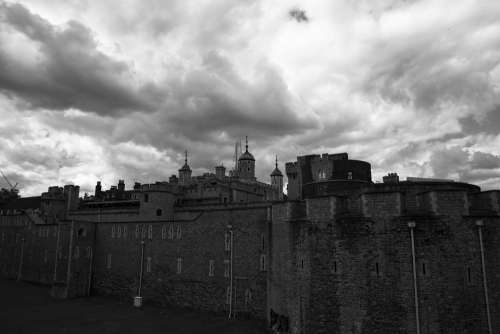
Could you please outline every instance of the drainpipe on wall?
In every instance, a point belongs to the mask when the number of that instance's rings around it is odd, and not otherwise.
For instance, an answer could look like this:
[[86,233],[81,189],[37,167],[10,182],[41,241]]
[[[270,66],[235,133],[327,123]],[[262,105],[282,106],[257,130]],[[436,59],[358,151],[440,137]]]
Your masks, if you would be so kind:
[[416,334],[420,334],[420,330],[419,307],[418,290],[417,283],[417,276],[416,259],[415,250],[414,229],[416,225],[417,224],[413,221],[407,222],[410,229],[411,240],[412,256],[413,275],[414,287],[415,314],[416,328]]
[[55,251],[54,273],[53,278],[53,284],[56,282],[57,278],[57,272],[58,258],[59,252],[60,234],[60,225],[57,221],[57,235]]
[[229,310],[229,314],[228,318],[231,319],[232,315],[233,292],[233,234],[232,225],[228,225],[228,227],[230,235],[230,291]]
[[142,305],[142,298],[141,293],[142,289],[143,271],[144,258],[145,242],[144,240],[141,240],[141,249],[140,266],[139,279],[138,294],[134,299],[134,306],[137,307],[141,307]]
[[71,277],[71,267],[73,252],[73,246],[74,226],[74,221],[71,222],[70,238],[68,254],[67,277],[66,275],[66,297],[67,297],[70,285]]
[[484,224],[482,220],[478,220],[477,222],[476,220],[476,225],[478,228],[478,233],[480,245],[481,257],[482,270],[483,282],[484,297],[485,299],[486,309],[488,328],[488,333],[491,334],[493,333],[492,328],[491,319],[490,315],[489,300],[487,284],[487,279],[485,262],[484,245],[483,243],[482,228]]
[[19,264],[17,277],[17,281],[21,280],[22,274],[23,263],[24,253],[24,246],[25,240],[24,235],[21,239],[21,248],[20,259]]

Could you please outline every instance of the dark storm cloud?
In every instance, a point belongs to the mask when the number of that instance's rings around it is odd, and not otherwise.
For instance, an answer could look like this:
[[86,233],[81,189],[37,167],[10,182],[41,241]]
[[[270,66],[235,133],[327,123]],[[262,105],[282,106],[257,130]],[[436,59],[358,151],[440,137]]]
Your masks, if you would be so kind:
[[474,183],[485,184],[490,180],[500,178],[500,156],[479,151],[471,153],[458,146],[454,146],[449,148],[444,148],[434,151],[430,159],[429,164],[433,171],[435,177],[446,178],[453,178],[461,181]]
[[496,34],[487,34],[488,29],[493,29],[498,22],[497,15],[493,10],[475,10],[466,18],[456,23],[451,19],[438,22],[432,27],[414,27],[410,30],[401,29],[402,33],[396,32],[391,40],[381,39],[373,45],[375,56],[367,60],[370,64],[367,74],[362,80],[361,86],[364,91],[381,97],[390,102],[416,108],[425,112],[434,112],[439,109],[460,106],[461,110],[468,110],[471,114],[481,109],[490,108],[497,95],[495,85],[492,81],[490,73],[500,62],[500,37]]
[[293,19],[300,23],[301,22],[308,22],[309,20],[308,16],[306,14],[305,10],[297,9],[299,8],[294,8],[289,11],[289,16]]
[[109,115],[116,115],[124,111],[137,110],[149,110],[154,107],[151,101],[156,101],[156,92],[150,85],[136,88],[130,84],[131,78],[130,68],[126,63],[117,61],[100,52],[90,30],[76,21],[70,21],[61,30],[39,16],[32,13],[20,4],[4,4],[0,4],[0,23],[3,28],[3,39],[10,39],[9,34],[23,34],[39,52],[35,63],[27,64],[17,59],[15,54],[4,49],[0,50],[0,89],[6,93],[21,97],[35,107],[57,109],[76,108]]
[[491,134],[495,135],[500,133],[500,105],[496,105],[496,106],[486,113],[484,117],[477,119],[473,116],[469,116],[459,119],[461,125],[464,133],[469,134],[476,134],[480,133]]
[[471,158],[471,166],[472,168],[483,169],[491,169],[500,168],[500,156],[487,153],[480,152],[478,151],[479,152],[474,152]]

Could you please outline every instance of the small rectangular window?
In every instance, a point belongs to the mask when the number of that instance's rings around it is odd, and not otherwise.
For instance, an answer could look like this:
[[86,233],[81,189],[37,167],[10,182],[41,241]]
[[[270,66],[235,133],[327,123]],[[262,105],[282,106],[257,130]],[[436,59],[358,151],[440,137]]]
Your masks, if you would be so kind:
[[353,176],[352,172],[348,172],[347,178],[348,180],[352,180]]
[[225,251],[230,251],[231,249],[231,241],[230,232],[226,232],[225,237]]
[[163,225],[162,228],[162,238],[163,240],[166,239],[167,234],[167,230],[165,225]]
[[245,291],[245,306],[248,307],[250,303],[251,305],[252,297],[251,290],[247,288]]
[[144,202],[149,202],[149,194],[144,194]]
[[112,255],[113,254],[109,253],[107,254],[106,265],[107,269],[111,269]]
[[376,275],[377,277],[381,277],[381,275],[380,266],[378,262],[376,262],[375,265],[375,269]]
[[333,264],[333,271],[334,273],[338,273],[337,261],[334,261]]
[[128,230],[127,226],[123,226],[123,238],[124,238],[126,239],[128,234]]
[[137,223],[136,225],[135,234],[135,238],[138,239],[140,234],[140,227]]
[[230,275],[230,261],[226,259],[224,261],[224,277],[229,277]]
[[209,274],[207,274],[211,277],[213,277],[214,276],[215,264],[214,260],[209,260]]
[[153,231],[151,223],[148,227],[148,237],[151,241],[153,237]]
[[116,234],[116,227],[113,223],[111,231],[111,238],[115,238]]
[[260,257],[260,270],[262,271],[266,271],[266,256],[265,254],[261,254]]
[[156,212],[156,216],[162,216],[162,209],[157,209]]
[[146,226],[144,225],[142,225],[142,229],[141,234],[142,239],[145,239],[146,237]]
[[169,228],[169,239],[173,240],[174,236],[174,227],[172,223]]
[[87,248],[87,258],[88,258],[90,259],[92,255],[92,249],[89,245]]
[[177,239],[181,239],[182,234],[181,225],[178,225],[177,230]]
[[178,258],[177,261],[177,274],[181,274],[182,270],[182,258]]
[[231,289],[229,285],[226,289],[226,304],[230,304],[232,298],[230,297],[232,297],[231,294]]
[[146,272],[149,273],[151,272],[152,259],[151,257],[147,257],[146,266]]
[[470,267],[467,267],[466,273],[467,277],[467,282],[468,284],[472,284],[472,271]]
[[117,228],[117,238],[120,238],[122,233],[122,230],[120,225],[118,225]]

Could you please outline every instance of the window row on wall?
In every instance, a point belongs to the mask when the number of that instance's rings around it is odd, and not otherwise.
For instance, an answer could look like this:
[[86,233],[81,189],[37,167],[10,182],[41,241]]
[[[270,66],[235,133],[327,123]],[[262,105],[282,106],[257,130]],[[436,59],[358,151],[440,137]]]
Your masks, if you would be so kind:
[[[227,278],[231,277],[230,276],[231,266],[229,259],[225,259],[223,263],[224,268],[223,272],[223,276]],[[208,277],[215,277],[215,260],[211,259],[208,262]],[[146,273],[150,273],[152,270],[152,257],[148,256],[145,260],[145,269]],[[107,253],[105,261],[107,269],[112,269],[112,253]],[[260,270],[265,272],[266,268],[266,255],[262,254],[260,258]],[[182,259],[180,256],[177,260],[176,274],[182,274]],[[89,246],[90,252],[87,257],[90,257],[91,252],[91,248]],[[75,250],[75,259],[76,257],[76,248]]]
[[[245,308],[248,308],[252,301],[252,293],[250,288],[246,288],[245,290],[244,297],[244,304]],[[226,288],[226,304],[230,304],[231,299],[233,296],[233,294],[231,292],[231,288],[232,287],[228,286]]]
[[[161,239],[165,240],[166,238],[173,240],[174,238],[181,239],[182,235],[182,229],[181,225],[168,224],[170,225],[162,225],[161,230]],[[135,224],[135,239],[146,239],[146,237],[151,240],[153,239],[153,224]],[[111,228],[111,238],[121,238],[128,239],[128,225],[123,225],[113,224]]]
[[[431,276],[429,265],[427,261],[420,261],[417,267],[417,273],[420,277],[425,278]],[[466,265],[464,271],[465,281],[468,285],[472,285],[474,282],[474,272],[471,265]],[[382,265],[377,261],[373,263],[371,271],[372,276],[380,278],[384,276],[384,272],[382,270]],[[336,274],[341,274],[341,267],[339,261],[333,261],[331,267],[331,273]],[[298,265],[300,269],[304,269],[305,265],[305,261],[304,257],[300,257]]]

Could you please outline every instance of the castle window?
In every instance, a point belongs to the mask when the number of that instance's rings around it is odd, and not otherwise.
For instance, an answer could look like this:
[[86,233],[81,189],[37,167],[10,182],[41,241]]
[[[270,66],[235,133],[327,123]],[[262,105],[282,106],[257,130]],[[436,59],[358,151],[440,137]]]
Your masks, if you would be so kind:
[[75,246],[74,251],[74,259],[78,259],[80,255],[79,246]]
[[229,285],[226,289],[226,304],[230,304],[231,300],[231,289]]
[[88,258],[90,259],[92,255],[92,249],[89,245],[87,248],[87,258]]
[[352,180],[353,177],[352,172],[348,172],[347,174],[347,178],[348,180]]
[[144,202],[149,202],[149,194],[144,194]]
[[120,238],[122,233],[120,232],[122,232],[121,227],[119,224],[117,227],[117,238]]
[[333,271],[334,273],[338,273],[337,261],[334,261],[333,266]]
[[472,272],[470,267],[468,267],[466,268],[467,282],[468,284],[472,284]]
[[[86,229],[82,227],[80,229],[79,227],[78,233],[78,237],[86,237]],[[47,228],[47,238],[49,233],[48,229]]]
[[182,270],[182,258],[178,258],[177,261],[177,274],[181,274]]
[[146,272],[149,273],[151,272],[152,260],[152,258],[151,257],[147,257],[146,262]]
[[182,234],[181,225],[178,225],[177,228],[177,239],[181,239]]
[[142,225],[142,229],[141,234],[142,239],[145,239],[146,235],[146,226],[144,225]]
[[124,238],[127,238],[128,230],[127,226],[124,226],[123,229],[123,233],[122,233]]
[[153,237],[153,231],[151,223],[148,227],[148,237],[151,241]]
[[209,260],[209,271],[208,275],[211,277],[215,276],[214,275],[215,265],[214,260]]
[[169,239],[173,240],[174,236],[174,227],[171,223],[169,230]]
[[167,234],[167,230],[165,225],[163,225],[162,228],[162,238],[163,240],[166,239]]
[[376,275],[377,277],[381,277],[381,273],[379,264],[377,261],[375,264],[375,269]]
[[230,273],[230,261],[226,259],[224,261],[224,277],[229,277]]
[[107,269],[111,269],[112,254],[110,253],[108,253],[107,256],[106,261],[106,265]]
[[265,254],[261,254],[260,257],[260,270],[262,271],[266,271],[266,256]]
[[138,239],[139,237],[140,231],[140,227],[137,223],[136,225],[135,234],[135,238]]
[[304,269],[304,260],[302,257],[300,263],[301,269]]
[[427,276],[427,266],[425,262],[422,262],[422,274],[423,276]]
[[162,216],[162,209],[157,209],[156,212],[156,216]]
[[231,233],[227,232],[225,234],[225,251],[230,251],[231,249],[231,243],[230,234]]
[[116,234],[116,227],[113,223],[111,233],[111,238],[115,238]]
[[245,307],[247,308],[250,303],[251,303],[252,297],[251,290],[247,288],[245,291]]

